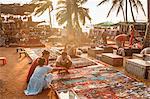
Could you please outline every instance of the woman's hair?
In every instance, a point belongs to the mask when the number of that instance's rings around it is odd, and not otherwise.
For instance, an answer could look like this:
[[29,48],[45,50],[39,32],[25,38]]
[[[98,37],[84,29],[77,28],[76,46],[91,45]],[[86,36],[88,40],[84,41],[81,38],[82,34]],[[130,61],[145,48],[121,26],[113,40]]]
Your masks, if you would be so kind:
[[62,52],[62,55],[67,55],[67,52]]
[[42,55],[46,55],[51,53],[50,52],[46,50],[45,49],[42,53]]
[[134,29],[134,25],[130,25],[130,29]]
[[45,59],[43,58],[39,58],[38,62],[39,66],[43,66],[45,62]]

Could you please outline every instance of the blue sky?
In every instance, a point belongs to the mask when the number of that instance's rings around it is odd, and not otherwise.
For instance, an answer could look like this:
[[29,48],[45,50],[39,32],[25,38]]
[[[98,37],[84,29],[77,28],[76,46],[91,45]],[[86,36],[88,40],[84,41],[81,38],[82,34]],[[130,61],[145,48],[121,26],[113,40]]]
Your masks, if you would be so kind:
[[[88,2],[83,6],[89,8],[91,19],[92,17],[92,24],[94,24],[107,21],[116,22],[123,21],[123,18],[121,13],[120,12],[118,17],[116,17],[116,13],[114,10],[108,18],[106,18],[108,12],[110,7],[111,7],[111,2],[101,6],[97,7],[97,4],[102,0],[88,0]],[[0,0],[0,3],[28,3],[32,0]],[[135,12],[135,17],[137,21],[147,21],[147,16],[146,18],[142,12],[141,10],[139,13],[140,14],[136,14]],[[47,12],[42,15],[43,16],[37,17],[33,17],[33,20],[36,21],[44,20],[48,22],[49,21],[48,14]],[[58,27],[58,25],[55,19],[55,15],[56,11],[53,11],[52,16],[52,22],[54,27]],[[144,8],[147,14],[147,0],[141,0],[142,4],[143,2]],[[132,19],[129,11],[128,17],[129,15],[129,20],[133,20]],[[56,1],[58,0],[52,0],[54,1],[54,5],[56,5]],[[90,24],[88,21],[87,24]]]

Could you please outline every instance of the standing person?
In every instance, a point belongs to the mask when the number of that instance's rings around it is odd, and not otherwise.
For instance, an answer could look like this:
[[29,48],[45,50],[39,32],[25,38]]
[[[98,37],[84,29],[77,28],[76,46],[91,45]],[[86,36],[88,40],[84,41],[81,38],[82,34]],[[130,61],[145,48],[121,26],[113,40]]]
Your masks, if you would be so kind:
[[67,74],[68,73],[68,69],[71,67],[72,63],[71,57],[68,55],[67,56],[67,52],[62,52],[62,54],[61,55],[57,57],[56,62],[56,66],[63,67],[67,68],[66,69]]
[[31,77],[29,81],[29,83],[26,90],[24,90],[25,95],[36,95],[41,92],[42,92],[43,89],[48,88],[49,83],[51,83],[52,79],[52,74],[50,73],[48,74],[49,71],[53,69],[51,68],[53,67],[45,65],[45,59],[43,58],[39,58],[38,62],[38,66],[35,68],[34,72]]
[[5,46],[8,47],[9,47],[10,41],[10,37],[7,33],[5,36]]
[[101,36],[102,38],[102,39],[104,46],[107,45],[107,38],[108,34],[106,29],[105,28]]
[[[27,78],[27,83],[28,83],[35,69],[38,65],[38,62],[39,58],[41,58],[41,57],[38,58],[32,63],[32,64],[28,73]],[[45,65],[48,65],[49,57],[50,52],[45,50],[42,52],[42,59],[43,57],[45,60]]]
[[125,44],[125,41],[129,40],[128,39],[128,35],[124,34],[119,34],[121,35],[117,35],[115,38],[116,44],[118,48],[123,48]]
[[132,47],[133,43],[134,37],[136,31],[135,30],[134,25],[131,25],[130,28],[130,36],[129,43],[129,47]]

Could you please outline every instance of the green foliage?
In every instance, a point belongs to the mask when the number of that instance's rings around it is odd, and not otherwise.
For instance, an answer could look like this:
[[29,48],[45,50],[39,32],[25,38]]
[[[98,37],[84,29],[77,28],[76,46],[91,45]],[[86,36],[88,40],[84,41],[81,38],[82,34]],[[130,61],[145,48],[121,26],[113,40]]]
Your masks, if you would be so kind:
[[59,0],[57,6],[58,4],[57,11],[58,11],[56,15],[56,20],[57,20],[59,25],[61,25],[68,24],[65,26],[73,26],[71,27],[70,28],[78,30],[81,30],[81,28],[80,24],[85,25],[86,21],[86,19],[91,20],[91,17],[89,15],[89,9],[87,8],[82,7],[83,4],[87,2],[87,0]]

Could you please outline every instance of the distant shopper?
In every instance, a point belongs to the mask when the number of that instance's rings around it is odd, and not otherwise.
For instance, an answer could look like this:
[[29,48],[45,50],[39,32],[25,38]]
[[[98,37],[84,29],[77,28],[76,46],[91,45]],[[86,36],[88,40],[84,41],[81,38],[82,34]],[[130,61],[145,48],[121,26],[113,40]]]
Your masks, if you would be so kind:
[[133,43],[134,37],[136,31],[135,30],[134,25],[131,25],[130,28],[130,36],[129,43],[129,47],[132,47]]
[[116,44],[118,47],[119,48],[123,48],[125,44],[125,41],[129,40],[128,39],[128,35],[124,34],[119,34],[121,35],[117,35],[115,38]]
[[107,39],[108,33],[106,32],[108,32],[105,28],[101,36],[102,38],[103,44],[106,45],[107,45]]

